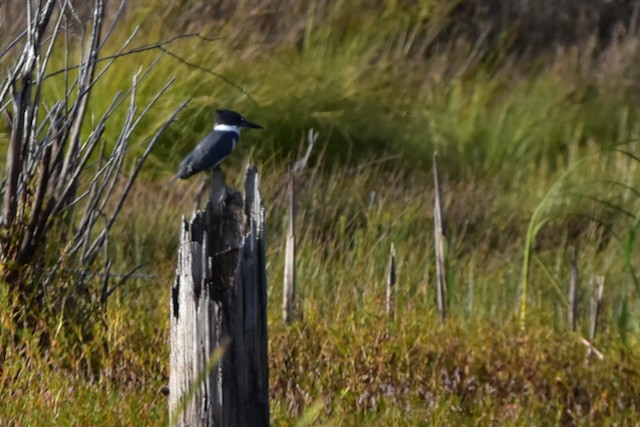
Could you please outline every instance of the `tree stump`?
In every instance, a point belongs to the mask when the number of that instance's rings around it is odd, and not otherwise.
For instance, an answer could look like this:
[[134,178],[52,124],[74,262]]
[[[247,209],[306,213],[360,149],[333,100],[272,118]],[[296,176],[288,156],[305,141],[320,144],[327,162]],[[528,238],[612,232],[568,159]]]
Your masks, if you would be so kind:
[[249,166],[245,172],[244,195],[226,186],[219,170],[214,170],[210,198],[204,211],[197,211],[188,223],[183,217],[176,278],[172,288],[171,305],[171,342],[169,396],[169,409],[172,423],[179,426],[269,426],[268,366],[267,353],[267,289],[265,253],[265,211],[258,188],[258,174],[255,166]]

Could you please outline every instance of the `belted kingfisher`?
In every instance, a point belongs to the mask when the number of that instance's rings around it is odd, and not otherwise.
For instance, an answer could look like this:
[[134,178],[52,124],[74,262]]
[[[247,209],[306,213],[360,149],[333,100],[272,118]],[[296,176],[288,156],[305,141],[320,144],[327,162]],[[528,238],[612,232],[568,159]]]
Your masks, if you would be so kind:
[[186,179],[199,172],[208,169],[218,166],[232,151],[235,147],[239,139],[241,127],[263,129],[260,125],[247,121],[243,116],[236,112],[229,110],[216,110],[216,118],[213,131],[200,141],[192,151],[184,158],[179,167],[178,173],[172,182],[177,178]]

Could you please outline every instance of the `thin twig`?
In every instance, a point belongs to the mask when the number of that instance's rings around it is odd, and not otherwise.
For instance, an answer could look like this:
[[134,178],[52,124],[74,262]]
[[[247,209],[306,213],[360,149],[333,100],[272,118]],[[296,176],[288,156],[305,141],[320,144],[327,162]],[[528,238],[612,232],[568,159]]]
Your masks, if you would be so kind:
[[[224,40],[228,36],[223,36],[215,38],[208,38],[203,36],[199,33],[186,34],[178,35],[164,41],[152,44],[145,45],[111,55],[106,56],[96,59],[98,63],[140,53],[153,50],[160,49],[164,46],[172,43],[178,40],[186,38],[197,38],[209,42]],[[47,74],[45,78],[53,77],[66,72],[80,68],[85,64],[82,64],[70,66],[64,69],[58,70]]]
[[[115,207],[107,225],[96,238],[89,252],[89,261],[93,257],[93,253],[100,247],[115,221],[121,209],[135,179],[137,176],[144,162],[157,142],[159,138],[164,132],[169,125],[173,122],[180,111],[185,108],[189,101],[189,99],[180,105],[163,125],[159,129],[148,144],[146,149],[136,164],[133,172],[128,181],[122,194]],[[164,92],[174,80],[173,78],[161,92]]]
[[187,61],[178,55],[174,53],[163,47],[159,47],[159,49],[168,55],[174,58],[180,62],[190,67],[195,68],[199,70],[214,76],[224,81],[224,82],[237,89],[247,97],[251,101],[257,106],[259,106],[258,102],[255,100],[247,90],[223,75],[206,68],[194,63]]
[[588,361],[591,356],[591,355],[595,355],[599,360],[604,360],[604,356],[601,352],[597,350],[593,344],[589,341],[582,337],[578,338],[581,343],[587,347]]

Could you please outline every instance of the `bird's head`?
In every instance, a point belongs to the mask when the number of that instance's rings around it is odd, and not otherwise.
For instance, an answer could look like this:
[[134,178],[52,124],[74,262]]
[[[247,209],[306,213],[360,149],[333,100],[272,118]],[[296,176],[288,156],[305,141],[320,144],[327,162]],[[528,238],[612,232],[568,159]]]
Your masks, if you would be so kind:
[[263,127],[255,123],[250,122],[238,113],[230,110],[216,110],[216,117],[215,126],[222,125],[230,126],[238,128],[238,129],[243,127],[250,128],[262,129]]

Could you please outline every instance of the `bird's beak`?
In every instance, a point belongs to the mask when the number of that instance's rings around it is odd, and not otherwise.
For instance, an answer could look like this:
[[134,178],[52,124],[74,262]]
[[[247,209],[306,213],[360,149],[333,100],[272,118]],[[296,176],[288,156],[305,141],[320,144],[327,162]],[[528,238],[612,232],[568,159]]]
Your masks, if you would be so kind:
[[244,121],[243,119],[242,125],[243,127],[259,129],[263,129],[263,127],[255,123],[250,122],[245,119]]

